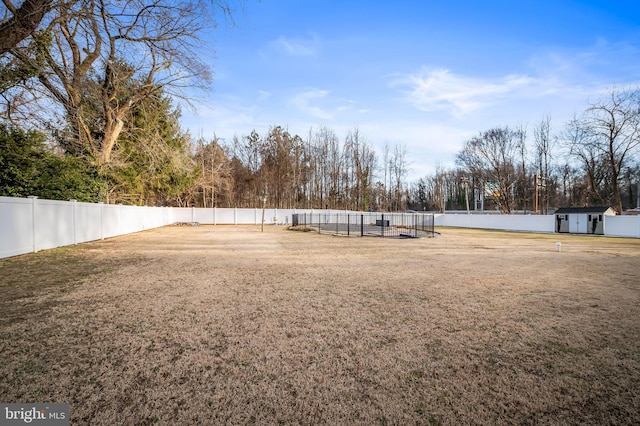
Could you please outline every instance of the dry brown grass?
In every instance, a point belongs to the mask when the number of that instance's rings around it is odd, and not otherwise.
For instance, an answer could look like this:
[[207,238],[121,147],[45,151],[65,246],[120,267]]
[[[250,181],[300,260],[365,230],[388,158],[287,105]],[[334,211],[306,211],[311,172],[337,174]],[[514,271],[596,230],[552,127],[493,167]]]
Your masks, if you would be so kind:
[[[0,261],[0,402],[68,402],[74,424],[517,424],[640,424],[640,240],[442,229],[440,238],[411,240],[335,237],[268,227],[203,227],[168,227],[138,234]],[[562,241],[562,252],[555,252],[555,241]]]

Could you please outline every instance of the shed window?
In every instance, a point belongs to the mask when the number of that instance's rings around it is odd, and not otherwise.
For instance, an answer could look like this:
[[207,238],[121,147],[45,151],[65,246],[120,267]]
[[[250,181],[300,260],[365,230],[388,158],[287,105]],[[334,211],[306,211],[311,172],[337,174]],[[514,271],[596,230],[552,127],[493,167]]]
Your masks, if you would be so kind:
[[568,215],[569,214],[565,215],[564,220],[568,220]]
[[602,222],[603,218],[602,220],[602,215],[599,215],[599,221]]

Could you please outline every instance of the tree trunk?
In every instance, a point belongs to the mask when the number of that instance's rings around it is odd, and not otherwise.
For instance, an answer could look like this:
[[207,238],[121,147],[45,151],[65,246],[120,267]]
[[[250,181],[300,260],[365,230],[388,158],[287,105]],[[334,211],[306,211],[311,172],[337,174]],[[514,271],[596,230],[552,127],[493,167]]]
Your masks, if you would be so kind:
[[108,164],[111,160],[111,155],[116,142],[122,130],[124,124],[121,119],[116,119],[115,122],[111,122],[110,125],[106,126],[104,139],[100,151],[98,160],[101,165]]

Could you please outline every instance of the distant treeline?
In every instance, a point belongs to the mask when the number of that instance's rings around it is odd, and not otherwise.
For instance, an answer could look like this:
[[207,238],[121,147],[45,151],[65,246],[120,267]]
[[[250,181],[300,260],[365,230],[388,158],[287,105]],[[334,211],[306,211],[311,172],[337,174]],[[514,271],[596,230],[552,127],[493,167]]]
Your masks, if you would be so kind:
[[[329,128],[312,129],[304,136],[291,134],[282,126],[274,126],[262,135],[254,131],[250,135],[233,137],[232,141],[193,139],[178,126],[179,112],[172,108],[168,98],[159,96],[141,112],[134,108],[130,120],[135,126],[122,132],[107,163],[101,163],[85,152],[73,150],[56,138],[37,131],[27,131],[5,124],[0,127],[0,195],[17,196],[36,195],[45,198],[130,204],[208,207],[256,207],[265,202],[268,207],[287,208],[344,209],[370,211],[497,209],[506,213],[515,211],[540,212],[559,206],[610,205],[619,210],[636,206],[640,173],[638,112],[638,93],[634,91],[612,92],[607,100],[591,106],[565,126],[561,134],[551,135],[549,117],[544,118],[528,131],[523,128],[498,127],[482,131],[465,142],[456,158],[457,168],[451,169],[438,168],[433,174],[408,183],[410,155],[402,145],[386,146],[378,153],[356,127],[341,139]],[[615,120],[624,113],[634,117],[621,124]]]

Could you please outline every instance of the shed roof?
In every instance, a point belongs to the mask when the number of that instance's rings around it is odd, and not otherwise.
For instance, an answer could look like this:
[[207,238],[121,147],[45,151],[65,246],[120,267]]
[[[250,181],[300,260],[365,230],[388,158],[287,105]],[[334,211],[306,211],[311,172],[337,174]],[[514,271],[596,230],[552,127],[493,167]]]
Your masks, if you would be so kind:
[[589,207],[563,207],[556,210],[554,214],[578,214],[582,213],[585,214],[592,213],[601,214],[606,213],[615,214],[615,211],[611,207],[603,206],[593,206]]

